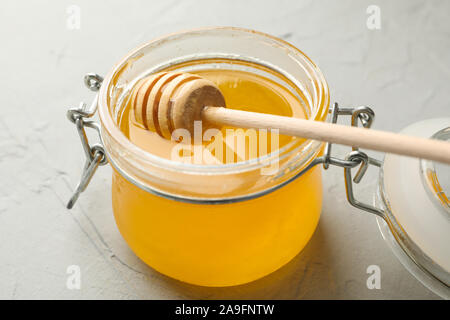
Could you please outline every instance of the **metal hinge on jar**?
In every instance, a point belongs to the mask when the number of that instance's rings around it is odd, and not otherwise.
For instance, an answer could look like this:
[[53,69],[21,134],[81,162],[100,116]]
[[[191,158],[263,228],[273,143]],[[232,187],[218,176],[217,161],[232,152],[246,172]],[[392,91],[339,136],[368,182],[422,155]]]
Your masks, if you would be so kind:
[[[86,188],[97,169],[100,166],[106,165],[108,162],[103,145],[99,142],[94,144],[90,144],[86,132],[86,128],[94,129],[97,133],[101,142],[100,126],[97,122],[88,119],[94,116],[97,110],[98,96],[98,92],[93,101],[89,107],[83,101],[78,108],[70,108],[67,112],[67,117],[71,122],[75,124],[81,141],[86,158],[85,164],[80,181],[77,186],[72,196],[67,204],[67,208],[70,209],[73,207],[79,196]],[[84,78],[84,84],[92,91],[97,92],[100,88],[103,79],[100,75],[89,73]]]
[[[353,183],[357,184],[360,182],[367,171],[370,164],[381,168],[382,162],[369,156],[365,153],[354,147],[352,151],[343,159],[331,157],[331,152],[332,144],[328,142],[325,147],[324,156],[317,158],[318,162],[322,162],[325,170],[328,169],[330,164],[344,168],[344,175],[347,201],[356,208],[364,210],[384,218],[384,212],[380,209],[368,204],[363,203],[355,198],[353,190]],[[336,123],[339,115],[344,115],[351,116],[351,126],[358,126],[358,120],[361,122],[362,126],[368,129],[370,128],[373,122],[375,115],[374,111],[370,107],[364,106],[349,108],[342,108],[338,106],[338,103],[334,103],[329,112],[331,113],[331,122]],[[359,168],[353,179],[351,169],[357,167],[359,164]]]

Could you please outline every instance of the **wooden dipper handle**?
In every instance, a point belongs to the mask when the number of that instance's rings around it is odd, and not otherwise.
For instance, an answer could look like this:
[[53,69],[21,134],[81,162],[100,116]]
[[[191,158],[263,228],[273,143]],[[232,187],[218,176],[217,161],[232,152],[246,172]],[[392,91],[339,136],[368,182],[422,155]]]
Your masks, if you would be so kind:
[[450,143],[444,141],[415,137],[383,131],[341,125],[289,117],[280,116],[215,107],[205,107],[202,112],[202,116],[204,120],[218,125],[227,125],[246,128],[273,129],[278,129],[280,134],[284,134],[356,147],[414,157],[432,160],[444,163],[450,164]]
[[278,129],[279,133],[288,135],[380,151],[402,155],[427,159],[450,164],[450,143],[437,140],[427,139],[374,130],[288,117],[229,109],[225,108],[225,99],[216,84],[197,75],[177,72],[162,72],[148,77],[139,81],[133,90],[131,97],[131,104],[134,109],[136,120],[144,125],[146,129],[155,131],[163,137],[170,139],[174,130],[182,128],[193,134],[194,121],[203,120],[205,124],[224,125],[245,128],[268,129]]

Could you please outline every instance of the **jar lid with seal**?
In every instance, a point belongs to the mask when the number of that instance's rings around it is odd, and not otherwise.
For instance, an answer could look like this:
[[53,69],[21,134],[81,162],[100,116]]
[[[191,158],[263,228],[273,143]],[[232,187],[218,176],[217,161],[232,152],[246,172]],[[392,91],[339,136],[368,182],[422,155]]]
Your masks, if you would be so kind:
[[[384,238],[403,265],[418,279],[426,286],[437,294],[450,300],[450,200],[450,166],[426,160],[387,154],[380,171],[379,188],[375,201],[376,205],[381,208],[383,219],[378,219],[379,227]],[[426,120],[412,124],[404,129],[401,133],[421,137],[450,141],[450,118],[439,118]]]

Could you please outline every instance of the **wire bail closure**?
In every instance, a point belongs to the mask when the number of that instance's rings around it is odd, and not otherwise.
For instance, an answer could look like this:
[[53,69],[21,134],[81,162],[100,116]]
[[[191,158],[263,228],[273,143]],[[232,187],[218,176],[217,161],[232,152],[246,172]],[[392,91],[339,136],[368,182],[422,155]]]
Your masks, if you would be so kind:
[[[67,204],[67,208],[70,209],[73,207],[79,196],[86,188],[99,166],[106,165],[108,162],[103,145],[100,143],[90,145],[85,128],[90,128],[96,131],[101,142],[100,125],[96,122],[88,119],[94,116],[97,110],[98,96],[97,93],[89,109],[83,101],[78,108],[70,108],[67,112],[67,117],[71,122],[75,124],[81,141],[86,158],[86,160],[80,181],[77,186],[72,196]],[[92,91],[97,92],[100,88],[103,79],[100,75],[89,73],[84,78],[84,84]]]
[[[74,192],[67,205],[68,210],[72,208],[80,195],[85,190],[99,166],[107,165],[108,161],[101,137],[101,129],[100,124],[90,119],[95,115],[98,105],[98,93],[89,107],[82,101],[78,108],[70,108],[67,112],[67,117],[71,122],[75,124],[82,144],[86,159],[81,178]],[[271,189],[249,197],[242,197],[236,201],[241,201],[254,198],[271,192],[294,180],[316,165],[321,163],[326,171],[330,165],[344,168],[344,176],[347,199],[350,204],[355,207],[377,215],[384,218],[384,211],[373,206],[364,203],[356,199],[353,192],[353,183],[357,184],[361,181],[367,170],[369,165],[374,165],[381,168],[382,162],[370,157],[366,154],[357,148],[353,147],[351,152],[343,159],[336,158],[331,156],[332,143],[326,143],[324,151],[324,155],[315,159],[301,171],[288,181]],[[366,106],[352,107],[340,107],[335,102],[328,112],[331,114],[331,122],[336,123],[339,116],[344,115],[351,116],[351,126],[358,126],[359,121],[364,128],[369,129],[373,122],[375,115],[372,109]],[[97,74],[89,73],[84,78],[84,83],[91,91],[98,92],[102,83],[103,78]],[[87,137],[85,128],[90,128],[95,130],[99,137],[99,142],[91,145]],[[154,193],[170,199],[197,203],[201,200],[183,199],[173,196]],[[351,169],[359,166],[356,176],[352,177]],[[210,204],[211,200],[202,202]]]
[[[325,149],[323,159],[323,166],[325,170],[328,169],[330,164],[336,165],[344,168],[344,175],[347,201],[353,206],[357,208],[374,214],[383,218],[385,217],[384,211],[371,205],[363,203],[355,198],[353,190],[353,184],[357,184],[360,182],[367,171],[370,164],[381,168],[382,162],[369,156],[355,147],[353,147],[351,152],[346,156],[344,160],[331,157],[331,143],[327,143]],[[358,126],[358,120],[360,121],[364,128],[370,129],[371,126],[374,120],[375,114],[371,108],[366,106],[361,106],[353,108],[340,108],[335,102],[330,110],[332,123],[336,123],[339,115],[347,115],[351,116],[351,126]],[[357,167],[359,164],[359,168],[353,179],[352,176],[351,169]]]

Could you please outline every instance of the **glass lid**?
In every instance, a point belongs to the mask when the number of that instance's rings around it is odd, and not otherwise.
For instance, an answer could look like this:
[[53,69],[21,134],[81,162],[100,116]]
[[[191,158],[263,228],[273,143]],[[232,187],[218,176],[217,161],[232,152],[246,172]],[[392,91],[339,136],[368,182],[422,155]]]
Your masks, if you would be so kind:
[[[386,221],[397,242],[409,258],[422,272],[426,273],[426,277],[420,276],[413,272],[426,286],[435,288],[437,283],[440,288],[439,294],[446,296],[450,294],[450,211],[449,203],[450,187],[450,166],[431,161],[389,154],[385,158],[381,172],[380,183],[380,193],[382,204],[385,210]],[[427,138],[450,140],[450,118],[440,118],[422,121],[411,125],[401,131],[402,134]]]

